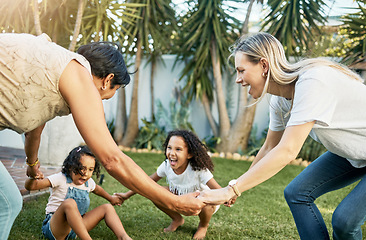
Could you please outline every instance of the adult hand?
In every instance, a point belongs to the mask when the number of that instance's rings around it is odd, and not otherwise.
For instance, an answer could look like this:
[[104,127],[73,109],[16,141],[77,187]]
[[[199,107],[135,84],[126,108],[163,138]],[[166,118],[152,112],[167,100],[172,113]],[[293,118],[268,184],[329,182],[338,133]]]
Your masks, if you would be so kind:
[[118,197],[123,201],[127,200],[128,198],[126,193],[120,192],[122,193],[114,193],[114,195]]
[[114,206],[115,205],[121,206],[119,205],[123,204],[124,200],[115,194],[114,193],[111,197],[110,203]]
[[190,193],[178,196],[178,202],[175,207],[176,207],[176,211],[177,211],[182,214],[187,216],[194,215],[198,215],[206,204],[204,203],[199,199],[197,197],[199,194],[199,192],[192,192],[194,193]]
[[26,171],[26,175],[29,177],[36,179],[42,179],[44,178],[44,174],[41,172],[40,168],[40,164],[39,162],[34,166],[28,166]]
[[229,186],[227,186],[227,187],[219,189],[214,189],[201,191],[198,197],[200,200],[207,204],[214,205],[227,204],[228,202],[230,206],[231,205],[233,201],[230,201],[236,196],[235,194]]

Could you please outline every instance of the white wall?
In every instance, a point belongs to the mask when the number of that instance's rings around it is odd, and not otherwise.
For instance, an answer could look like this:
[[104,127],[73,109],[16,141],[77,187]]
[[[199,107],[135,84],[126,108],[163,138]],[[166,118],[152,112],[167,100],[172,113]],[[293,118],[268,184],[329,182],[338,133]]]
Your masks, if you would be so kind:
[[[43,134],[42,133],[41,151],[45,151],[44,148],[55,153],[48,152],[43,154],[50,160],[48,160],[52,165],[53,160],[50,158],[55,158],[56,153],[60,152],[62,146],[67,146],[64,155],[68,153],[71,149],[73,144],[78,144],[82,140],[72,121],[72,116],[67,116],[68,120],[64,120],[65,117],[58,117],[47,124]],[[183,86],[184,82],[178,82],[179,76],[183,68],[183,64],[178,64],[172,69],[176,56],[170,55],[163,56],[165,66],[160,61],[157,65],[154,88],[155,99],[159,99],[167,110],[169,103],[173,96],[173,89],[178,86]],[[138,115],[141,124],[141,119],[144,118],[151,120],[150,103],[150,73],[151,69],[150,64],[146,65],[146,59],[141,64],[140,72],[139,89],[138,106],[139,110]],[[199,137],[203,138],[212,134],[205,114],[201,102],[193,101],[191,105],[190,120]],[[254,121],[258,128],[258,136],[268,125],[268,100],[265,98],[258,104]],[[4,146],[18,148],[24,148],[22,136],[10,130],[0,131],[0,146]],[[106,120],[109,121],[114,118],[117,107],[117,95],[112,98],[113,99],[102,101],[105,109]],[[129,112],[133,83],[133,75],[131,75],[131,83],[126,88],[127,113]],[[234,89],[232,92],[234,101],[237,97],[239,85],[235,84],[235,79],[233,79]],[[213,109],[214,116],[217,120],[217,111],[216,106]],[[230,111],[235,113],[236,104]],[[134,72],[133,66],[129,71]]]

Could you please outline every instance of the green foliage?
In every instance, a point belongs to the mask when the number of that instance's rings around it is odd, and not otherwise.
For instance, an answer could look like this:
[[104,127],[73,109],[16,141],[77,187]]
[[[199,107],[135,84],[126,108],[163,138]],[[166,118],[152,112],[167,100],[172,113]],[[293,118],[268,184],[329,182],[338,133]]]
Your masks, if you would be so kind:
[[239,27],[240,23],[230,13],[234,8],[224,5],[222,0],[199,0],[197,1],[192,1],[188,12],[180,18],[181,27],[179,31],[176,43],[179,47],[177,54],[176,62],[185,61],[185,66],[182,71],[180,79],[186,79],[187,81],[185,89],[188,95],[189,100],[195,97],[198,98],[205,94],[211,102],[212,101],[214,88],[212,80],[212,56],[217,55],[217,60],[220,64],[220,71],[227,68],[226,61],[230,53],[228,49],[235,41],[239,36]]
[[252,155],[256,155],[264,143],[265,141],[268,130],[268,128],[264,129],[261,135],[262,136],[258,138],[257,135],[258,129],[257,125],[254,125],[252,128],[248,142],[248,146],[245,152],[245,155],[251,156]]
[[216,148],[217,144],[219,144],[221,142],[221,138],[220,137],[216,137],[211,135],[212,136],[208,136],[203,139],[202,140],[202,141],[208,148],[210,152],[215,153],[217,152]]
[[164,142],[167,135],[167,132],[176,129],[187,129],[195,132],[189,120],[189,105],[186,99],[181,96],[178,101],[174,100],[170,100],[169,109],[165,109],[163,105],[160,100],[156,100],[157,107],[157,111],[155,120],[151,121],[147,121],[146,119],[142,119],[144,125],[139,130],[138,136],[135,141],[135,146],[138,148],[142,148],[162,150],[162,146]]
[[[305,168],[289,165],[269,180],[248,191],[244,192],[232,208],[221,206],[218,212],[213,215],[205,239],[210,240],[254,240],[258,239],[273,240],[295,240],[299,239],[295,224],[290,211],[283,196],[283,191],[287,184]],[[163,233],[163,228],[168,226],[171,221],[169,217],[161,211],[149,200],[139,195],[135,195],[120,206],[115,206],[116,211],[120,218],[127,233],[134,239],[145,239],[168,240],[191,239],[197,228],[199,220],[198,216],[184,216],[185,223],[173,233]],[[41,235],[41,228],[44,217],[44,210],[47,203],[48,193],[36,199],[25,203],[21,212],[16,219],[8,240],[21,240],[38,239]],[[246,161],[237,161],[219,158],[212,158],[215,165],[214,178],[222,186],[226,186],[231,179],[237,178],[247,170],[251,163]],[[341,201],[353,188],[354,184],[338,190],[321,196],[316,202],[331,235],[332,233],[331,220],[333,211]],[[145,153],[134,153],[126,152],[148,175],[153,174],[164,159],[163,154]],[[114,235],[102,220],[90,233],[91,237],[96,240],[115,239]],[[128,190],[103,170],[105,177],[102,187],[109,193],[124,192]],[[91,193],[91,205],[90,210],[108,201]],[[162,185],[167,185],[163,178],[158,183]],[[361,227],[365,234],[365,224]]]
[[113,117],[113,119],[107,122],[107,125],[108,129],[112,136],[113,136],[115,128],[115,120]]
[[144,124],[139,130],[139,132],[138,136],[135,141],[135,144],[136,148],[146,148],[150,150],[152,149],[163,150],[162,146],[166,138],[167,134],[164,127],[159,126],[157,122],[155,121],[150,122],[145,119],[141,119]]
[[366,0],[356,0],[359,7],[359,11],[355,13],[343,16],[344,27],[341,29],[345,31],[345,36],[348,37],[351,42],[352,46],[348,50],[345,58],[343,62],[346,64],[356,63],[361,61],[366,60]]
[[265,17],[261,28],[272,34],[283,44],[287,56],[301,56],[309,47],[309,43],[313,41],[313,32],[321,33],[318,25],[326,23],[325,13],[323,7],[325,4],[323,0],[308,0],[310,1],[294,0],[289,1],[281,0],[273,0],[268,2],[270,10]]
[[308,136],[302,147],[302,148],[299,154],[298,153],[298,158],[302,158],[304,160],[313,161],[326,151],[326,149],[322,144],[317,142],[314,140],[309,136]]
[[169,109],[165,109],[163,105],[160,100],[157,100],[157,109],[156,118],[160,126],[165,126],[167,131],[170,131],[176,129],[186,129],[194,131],[193,127],[189,121],[189,113],[190,115],[189,104],[187,98],[183,96],[179,96],[177,99],[175,98],[172,99],[169,104]]
[[154,57],[159,58],[161,54],[170,52],[170,48],[173,44],[171,40],[173,33],[176,29],[176,24],[175,11],[171,5],[171,0],[130,0],[129,3],[138,4],[144,4],[145,8],[135,8],[134,14],[139,16],[136,22],[126,22],[121,25],[129,34],[128,38],[126,38],[127,48],[128,53],[135,56],[137,42],[140,41],[145,54],[149,56],[152,52],[156,53]]
[[[135,10],[145,5],[122,2],[118,0],[86,0],[83,15],[82,24],[78,41],[78,45],[88,43],[93,40],[98,41],[101,39],[105,41],[119,41],[123,44],[124,36],[129,35],[129,32],[121,26],[121,22],[135,23],[138,16],[134,15]],[[43,0],[38,2],[38,11],[42,32],[48,34],[54,42],[64,47],[68,47],[71,38],[73,34],[75,25],[78,8],[78,1],[72,0]],[[17,0],[13,1],[8,0],[0,2],[0,12],[7,12],[0,19],[0,32],[6,32],[29,33],[35,34],[34,23],[33,0]]]
[[350,39],[345,35],[345,31],[341,30],[337,33],[335,28],[322,27],[322,33],[318,34],[314,34],[314,41],[310,42],[307,50],[302,57],[312,58],[321,57],[342,58],[346,56],[348,50],[352,47],[352,43]]

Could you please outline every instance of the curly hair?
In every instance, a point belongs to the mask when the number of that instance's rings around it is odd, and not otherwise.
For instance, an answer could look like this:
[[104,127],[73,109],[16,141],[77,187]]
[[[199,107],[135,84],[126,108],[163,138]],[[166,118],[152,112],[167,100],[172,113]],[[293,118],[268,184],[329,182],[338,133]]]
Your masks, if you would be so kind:
[[81,163],[80,162],[81,157],[84,156],[90,156],[94,158],[95,160],[95,166],[93,174],[96,174],[97,178],[99,178],[100,170],[100,166],[99,162],[95,157],[94,155],[87,146],[78,146],[80,147],[76,147],[72,150],[71,150],[69,154],[64,161],[63,164],[61,172],[68,176],[71,176],[71,171],[75,174],[79,174],[83,176],[84,174],[82,173],[83,169],[83,167]]
[[165,155],[166,157],[168,143],[171,137],[176,136],[183,138],[183,139],[186,144],[188,149],[188,153],[192,155],[192,157],[188,160],[192,167],[193,171],[198,171],[207,169],[213,172],[214,168],[214,165],[210,157],[207,152],[208,149],[206,145],[200,141],[200,140],[195,134],[190,131],[186,130],[175,130],[169,132],[167,137],[163,145],[163,147],[165,151]]

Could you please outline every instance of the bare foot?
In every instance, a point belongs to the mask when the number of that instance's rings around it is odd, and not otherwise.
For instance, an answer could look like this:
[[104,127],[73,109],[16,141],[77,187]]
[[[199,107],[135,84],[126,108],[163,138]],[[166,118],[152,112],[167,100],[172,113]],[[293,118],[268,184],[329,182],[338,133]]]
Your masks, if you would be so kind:
[[193,237],[193,239],[197,240],[201,240],[205,238],[208,228],[208,224],[206,227],[204,227],[199,224],[198,228],[196,232]]
[[180,226],[184,224],[184,220],[183,217],[178,218],[180,219],[174,220],[172,221],[170,225],[166,228],[164,228],[164,232],[173,232]]

